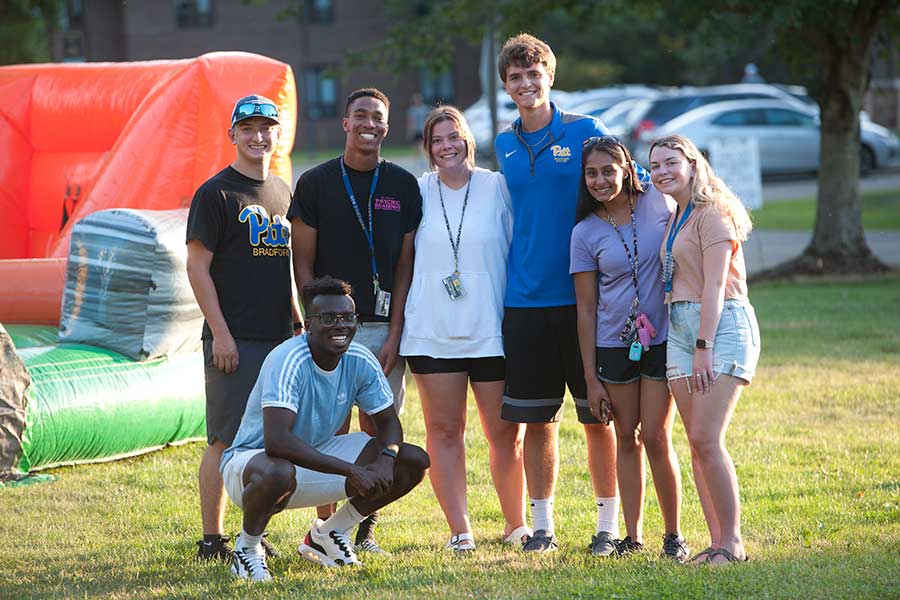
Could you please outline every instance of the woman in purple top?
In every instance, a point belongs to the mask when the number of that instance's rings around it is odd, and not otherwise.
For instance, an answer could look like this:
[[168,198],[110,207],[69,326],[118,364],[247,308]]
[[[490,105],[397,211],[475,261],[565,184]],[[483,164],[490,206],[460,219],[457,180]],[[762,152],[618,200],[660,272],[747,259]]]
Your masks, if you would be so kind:
[[583,175],[578,203],[577,222],[571,237],[570,271],[573,275],[577,299],[578,334],[591,412],[600,420],[614,419],[617,442],[617,472],[627,536],[623,540],[605,539],[601,531],[591,548],[595,555],[618,556],[642,550],[642,519],[645,479],[643,452],[646,447],[665,526],[662,554],[682,563],[691,554],[680,532],[681,481],[678,461],[670,440],[675,410],[666,382],[666,341],[668,325],[658,251],[675,202],[652,187],[643,191],[631,155],[618,139],[608,136],[587,139],[582,156]]

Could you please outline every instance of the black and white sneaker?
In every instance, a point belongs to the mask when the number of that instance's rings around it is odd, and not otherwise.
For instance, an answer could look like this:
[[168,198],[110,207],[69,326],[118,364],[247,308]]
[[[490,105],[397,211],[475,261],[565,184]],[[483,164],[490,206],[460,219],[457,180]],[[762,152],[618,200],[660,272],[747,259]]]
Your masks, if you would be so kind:
[[265,552],[260,548],[253,549],[247,548],[239,547],[234,550],[231,570],[232,576],[242,579],[258,582],[270,581],[273,579],[267,567]]
[[233,549],[230,543],[230,537],[226,536],[220,536],[216,539],[209,542],[203,540],[197,541],[198,550],[196,555],[199,560],[219,560],[227,563],[232,560]]
[[313,523],[303,542],[298,547],[298,553],[303,558],[330,567],[339,567],[361,564],[356,555],[354,546],[347,534],[343,532],[333,531],[326,532],[321,530],[324,520],[316,519]]
[[684,538],[674,533],[667,533],[664,537],[661,557],[669,558],[679,563],[683,563],[687,561],[690,556],[690,550]]

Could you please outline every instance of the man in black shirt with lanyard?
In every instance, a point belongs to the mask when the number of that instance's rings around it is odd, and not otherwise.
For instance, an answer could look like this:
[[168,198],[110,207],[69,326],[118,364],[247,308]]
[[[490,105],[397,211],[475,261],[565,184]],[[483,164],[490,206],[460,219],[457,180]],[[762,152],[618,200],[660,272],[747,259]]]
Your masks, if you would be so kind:
[[[345,153],[304,173],[298,181],[288,216],[291,222],[294,272],[298,289],[315,278],[329,275],[349,282],[353,289],[352,296],[363,324],[355,338],[376,355],[393,390],[395,407],[399,415],[403,405],[405,363],[398,353],[406,300],[412,277],[414,237],[422,214],[422,202],[417,181],[408,171],[380,157],[381,144],[388,132],[389,100],[379,89],[365,88],[352,92],[347,100],[342,125],[346,134]],[[383,552],[374,541],[373,533],[377,515],[372,515],[360,525],[355,541],[360,551]],[[360,429],[374,435],[374,425],[367,416],[360,413]],[[331,512],[329,507],[320,507],[320,516],[325,517]]]

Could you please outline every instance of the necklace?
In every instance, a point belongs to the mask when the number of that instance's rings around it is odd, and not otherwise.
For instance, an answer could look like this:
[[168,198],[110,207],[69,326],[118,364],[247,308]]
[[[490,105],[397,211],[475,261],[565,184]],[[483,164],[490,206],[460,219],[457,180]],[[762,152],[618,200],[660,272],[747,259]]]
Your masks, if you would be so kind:
[[550,128],[548,127],[544,134],[537,142],[531,143],[525,141],[523,136],[523,140],[525,143],[529,148],[534,149],[538,148],[548,137],[550,132]]

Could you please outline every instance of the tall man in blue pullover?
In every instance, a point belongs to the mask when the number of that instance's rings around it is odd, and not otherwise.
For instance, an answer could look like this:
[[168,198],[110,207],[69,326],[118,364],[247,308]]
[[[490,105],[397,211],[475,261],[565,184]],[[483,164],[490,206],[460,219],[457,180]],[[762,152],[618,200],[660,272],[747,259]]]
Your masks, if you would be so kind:
[[506,420],[527,423],[524,445],[525,470],[535,533],[524,541],[523,551],[554,551],[558,545],[554,534],[553,499],[559,463],[558,430],[566,384],[573,396],[579,420],[584,426],[588,452],[588,464],[598,509],[598,525],[591,544],[594,555],[613,555],[618,531],[615,437],[611,427],[603,424],[590,412],[577,335],[576,302],[573,282],[569,272],[569,242],[575,219],[583,142],[590,137],[607,134],[606,128],[595,118],[563,112],[550,102],[549,93],[554,80],[556,59],[548,44],[530,35],[521,34],[506,40],[498,60],[498,71],[506,91],[517,106],[520,116],[495,139],[495,152],[510,191],[515,217],[509,258],[503,334],[507,365],[506,386],[501,416]]

